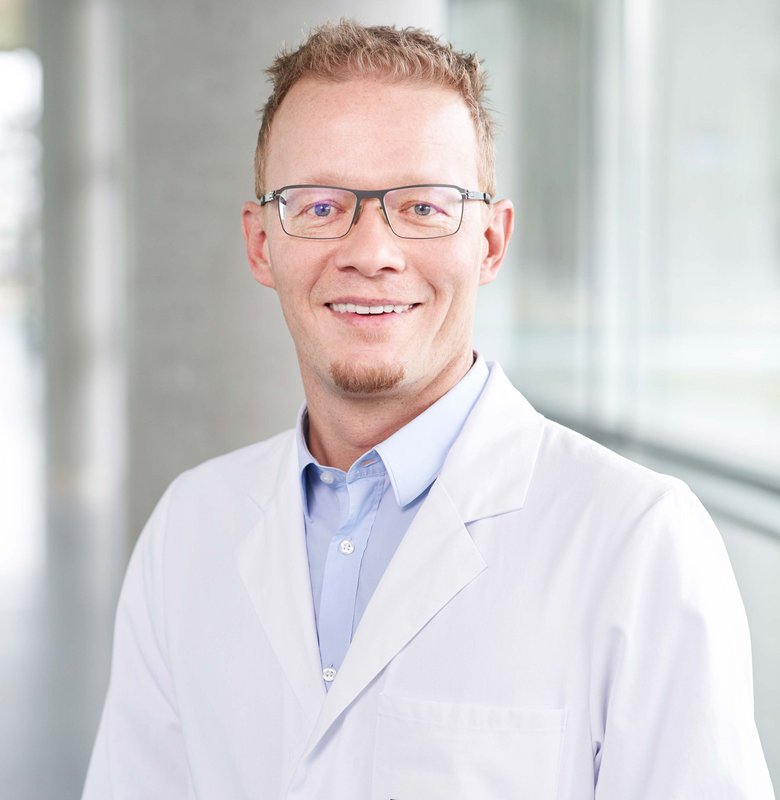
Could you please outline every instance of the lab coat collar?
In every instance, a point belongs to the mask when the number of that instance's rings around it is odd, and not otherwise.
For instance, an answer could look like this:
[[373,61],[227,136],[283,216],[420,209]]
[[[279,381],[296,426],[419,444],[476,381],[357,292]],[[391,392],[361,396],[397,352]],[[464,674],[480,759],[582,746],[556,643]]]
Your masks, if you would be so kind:
[[523,507],[532,478],[545,420],[512,385],[498,364],[489,361],[489,377],[483,393],[450,451],[438,479],[445,487],[465,523],[518,510]]

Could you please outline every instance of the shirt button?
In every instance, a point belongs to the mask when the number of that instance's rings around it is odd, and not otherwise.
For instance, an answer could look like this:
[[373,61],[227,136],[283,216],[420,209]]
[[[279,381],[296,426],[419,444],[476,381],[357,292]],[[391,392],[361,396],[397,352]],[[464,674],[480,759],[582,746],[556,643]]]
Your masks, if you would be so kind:
[[322,482],[329,485],[334,482],[334,477],[332,473],[324,471],[320,473],[320,478]]
[[323,669],[322,674],[323,679],[327,682],[331,682],[335,679],[336,675],[336,671],[333,667],[330,667]]
[[342,554],[349,555],[353,553],[355,548],[353,543],[349,540],[346,539],[341,541],[340,546],[340,550]]

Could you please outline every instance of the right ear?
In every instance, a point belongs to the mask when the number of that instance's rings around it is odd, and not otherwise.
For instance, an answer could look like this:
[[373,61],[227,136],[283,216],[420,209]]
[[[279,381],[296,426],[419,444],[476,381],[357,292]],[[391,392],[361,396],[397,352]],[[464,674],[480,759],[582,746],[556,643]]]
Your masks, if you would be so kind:
[[242,225],[246,246],[247,256],[250,268],[256,280],[261,284],[271,288],[275,288],[275,283],[271,267],[268,250],[268,238],[265,224],[263,207],[255,202],[245,202],[242,211]]

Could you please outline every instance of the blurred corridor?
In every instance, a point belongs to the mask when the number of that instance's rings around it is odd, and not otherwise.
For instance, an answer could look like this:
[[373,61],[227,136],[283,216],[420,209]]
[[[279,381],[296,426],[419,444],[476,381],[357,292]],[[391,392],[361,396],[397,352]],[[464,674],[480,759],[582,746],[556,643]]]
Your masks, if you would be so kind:
[[486,0],[288,2],[282,6],[236,0],[221,4],[111,0],[0,0],[0,486],[0,798],[50,800],[79,796],[108,678],[113,610],[130,547],[158,497],[174,475],[204,459],[292,426],[302,395],[292,348],[273,294],[256,287],[246,267],[238,217],[242,202],[251,197],[256,118],[267,91],[262,69],[280,46],[326,18],[353,16],[365,22],[421,25],[481,53],[489,69],[498,126],[499,194],[514,199],[519,221],[509,260],[497,284],[483,290],[476,344],[489,360],[497,359],[539,410],[650,466],[688,480],[719,524],[743,594],[753,637],[757,721],[775,786],[780,786],[780,284],[780,5],[772,0],[644,0]]

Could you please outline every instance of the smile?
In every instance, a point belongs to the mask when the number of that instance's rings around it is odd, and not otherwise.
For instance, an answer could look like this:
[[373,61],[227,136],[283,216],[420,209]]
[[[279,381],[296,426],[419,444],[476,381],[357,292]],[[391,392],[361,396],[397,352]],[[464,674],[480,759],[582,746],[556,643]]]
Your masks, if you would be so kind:
[[374,315],[394,313],[398,314],[406,312],[413,308],[417,304],[394,305],[361,305],[350,303],[331,303],[327,304],[330,309],[338,313],[354,313],[362,315]]

